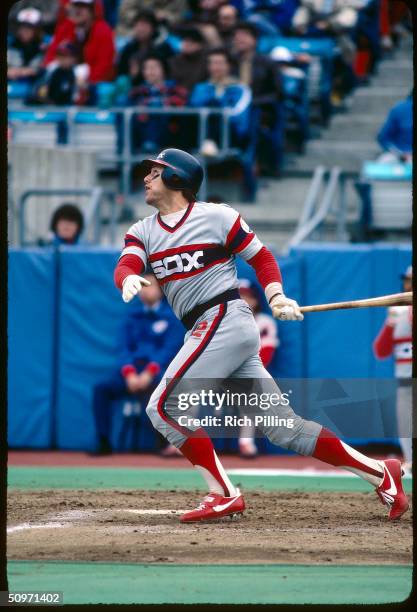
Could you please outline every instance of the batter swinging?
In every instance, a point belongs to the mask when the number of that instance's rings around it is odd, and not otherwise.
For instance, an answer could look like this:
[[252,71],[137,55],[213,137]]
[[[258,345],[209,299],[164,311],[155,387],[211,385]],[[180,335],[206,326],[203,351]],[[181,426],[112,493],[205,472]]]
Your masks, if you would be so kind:
[[[275,393],[281,393],[259,358],[259,332],[250,309],[239,295],[234,256],[239,255],[253,267],[263,288],[274,317],[283,320],[303,320],[297,301],[286,297],[283,291],[281,273],[273,255],[260,241],[234,209],[224,204],[213,204],[195,200],[203,179],[203,170],[198,160],[186,152],[176,149],[165,149],[154,159],[142,161],[146,202],[157,209],[156,213],[132,225],[125,237],[125,245],[115,271],[115,284],[122,291],[123,301],[128,302],[149,282],[140,276],[149,263],[176,316],[181,319],[187,330],[183,346],[171,363],[148,403],[147,412],[155,428],[199,470],[207,483],[208,493],[198,507],[182,515],[181,522],[195,522],[214,519],[243,512],[245,508],[243,495],[231,482],[216,454],[211,440],[201,428],[180,426],[177,389],[181,378],[194,379],[252,379],[274,388]],[[317,423],[305,420],[294,413],[290,406],[278,406],[279,416],[293,424],[292,428],[263,425],[263,432],[272,443],[351,471],[374,485],[381,502],[389,507],[389,519],[397,519],[408,510],[408,500],[403,490],[401,462],[394,459],[382,461],[369,458],[341,441],[330,431]]]

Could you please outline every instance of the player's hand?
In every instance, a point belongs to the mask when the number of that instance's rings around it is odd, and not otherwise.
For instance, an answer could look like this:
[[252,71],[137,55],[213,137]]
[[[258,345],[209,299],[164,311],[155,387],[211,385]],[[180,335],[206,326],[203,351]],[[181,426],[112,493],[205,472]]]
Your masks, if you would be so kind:
[[304,316],[301,312],[298,304],[295,300],[288,298],[283,294],[278,294],[271,299],[270,305],[272,312],[274,318],[281,320],[298,320],[300,321],[304,319]]
[[143,286],[150,286],[152,282],[138,275],[128,275],[123,282],[122,289],[122,298],[125,303],[130,302],[133,298],[136,295],[142,290]]
[[393,327],[397,324],[398,320],[401,315],[401,311],[402,310],[397,307],[393,306],[393,307],[388,308],[388,315],[385,322],[387,326]]

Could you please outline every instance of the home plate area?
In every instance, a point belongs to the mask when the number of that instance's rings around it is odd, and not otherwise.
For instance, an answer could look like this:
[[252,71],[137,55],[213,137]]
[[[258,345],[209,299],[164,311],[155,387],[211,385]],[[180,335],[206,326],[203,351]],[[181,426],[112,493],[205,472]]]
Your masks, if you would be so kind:
[[408,512],[399,522],[391,523],[386,519],[386,509],[381,505],[374,492],[359,492],[245,491],[247,510],[239,520],[224,519],[200,524],[180,524],[179,514],[198,505],[202,497],[201,491],[193,490],[130,490],[50,489],[36,490],[10,489],[8,501],[8,560],[70,560],[181,564],[274,564],[281,563],[310,564],[395,565],[412,563],[412,513]]

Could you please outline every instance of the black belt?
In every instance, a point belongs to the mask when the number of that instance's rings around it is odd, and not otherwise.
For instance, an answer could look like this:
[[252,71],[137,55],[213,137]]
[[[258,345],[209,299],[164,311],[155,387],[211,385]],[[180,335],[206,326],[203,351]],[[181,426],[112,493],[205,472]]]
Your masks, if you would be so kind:
[[195,323],[205,311],[217,305],[236,299],[240,299],[240,295],[238,289],[232,289],[224,292],[201,304],[199,304],[185,315],[181,320],[187,330],[191,330]]

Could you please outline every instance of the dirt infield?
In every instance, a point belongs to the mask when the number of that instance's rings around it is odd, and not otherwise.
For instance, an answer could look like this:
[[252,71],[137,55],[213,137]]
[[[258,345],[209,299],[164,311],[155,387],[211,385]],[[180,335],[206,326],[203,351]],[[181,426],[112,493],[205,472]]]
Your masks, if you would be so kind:
[[410,511],[397,523],[387,522],[386,511],[373,493],[246,492],[245,497],[248,509],[240,520],[224,519],[215,523],[195,525],[180,525],[177,512],[195,507],[201,496],[201,492],[170,491],[56,490],[34,491],[10,490],[8,502],[8,559],[110,561],[149,563],[263,563],[410,564],[412,560],[412,516]]

